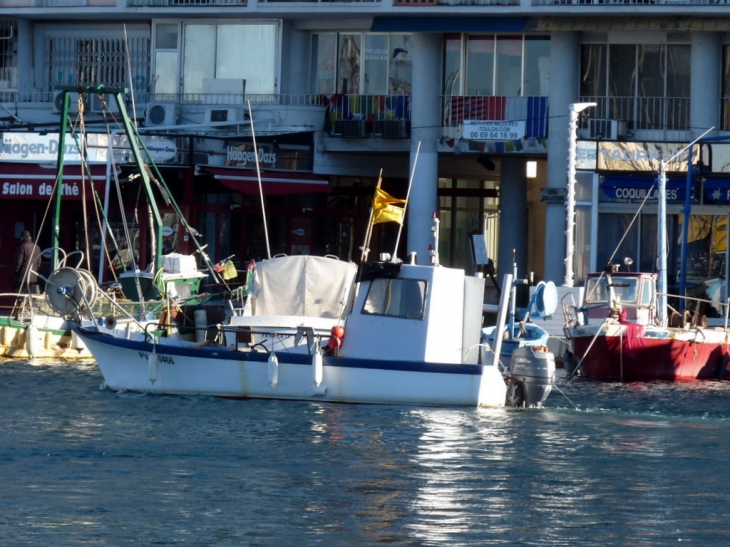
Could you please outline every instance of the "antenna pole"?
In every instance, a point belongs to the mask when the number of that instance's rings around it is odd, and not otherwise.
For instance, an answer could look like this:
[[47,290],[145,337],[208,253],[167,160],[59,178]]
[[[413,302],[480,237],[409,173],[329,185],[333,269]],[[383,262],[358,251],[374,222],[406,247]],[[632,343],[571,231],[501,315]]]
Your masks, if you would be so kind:
[[398,232],[393,254],[393,260],[397,259],[397,251],[403,228],[403,224],[405,221],[405,215],[412,186],[415,174],[422,141],[419,141],[409,182],[406,198],[406,202],[404,205],[403,218],[403,222],[401,222]]
[[261,204],[263,223],[267,255],[270,260],[271,258],[271,254],[268,233],[264,198],[261,175],[258,156],[258,150],[255,133],[253,117],[251,107],[250,100],[247,100],[250,122],[252,133],[254,153],[259,189]]

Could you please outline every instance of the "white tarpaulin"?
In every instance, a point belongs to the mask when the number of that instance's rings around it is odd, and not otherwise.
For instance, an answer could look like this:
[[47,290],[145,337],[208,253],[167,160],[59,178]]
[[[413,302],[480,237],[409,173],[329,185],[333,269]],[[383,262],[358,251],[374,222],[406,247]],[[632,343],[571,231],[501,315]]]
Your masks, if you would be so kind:
[[328,258],[312,256],[289,256],[270,259],[256,264],[253,291],[253,315],[276,315],[338,318],[347,302],[357,269],[355,264]]

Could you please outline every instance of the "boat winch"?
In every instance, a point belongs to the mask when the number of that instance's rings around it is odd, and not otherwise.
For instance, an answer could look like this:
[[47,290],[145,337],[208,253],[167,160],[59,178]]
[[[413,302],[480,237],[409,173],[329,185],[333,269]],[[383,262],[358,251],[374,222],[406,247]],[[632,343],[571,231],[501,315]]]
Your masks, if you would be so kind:
[[509,370],[505,372],[505,380],[508,386],[505,405],[515,407],[540,407],[550,393],[555,380],[556,369],[554,356],[546,346],[522,346],[513,351],[510,362]]

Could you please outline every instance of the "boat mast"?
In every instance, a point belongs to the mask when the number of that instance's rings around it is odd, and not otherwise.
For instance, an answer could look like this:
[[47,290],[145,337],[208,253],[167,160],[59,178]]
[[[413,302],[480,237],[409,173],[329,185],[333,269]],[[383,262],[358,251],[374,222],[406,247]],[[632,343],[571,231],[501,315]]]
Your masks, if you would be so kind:
[[660,325],[664,326],[667,318],[667,251],[666,204],[666,161],[662,158],[659,169],[658,192],[658,213],[657,235],[658,273],[658,284],[657,288],[658,296],[658,301],[657,318]]

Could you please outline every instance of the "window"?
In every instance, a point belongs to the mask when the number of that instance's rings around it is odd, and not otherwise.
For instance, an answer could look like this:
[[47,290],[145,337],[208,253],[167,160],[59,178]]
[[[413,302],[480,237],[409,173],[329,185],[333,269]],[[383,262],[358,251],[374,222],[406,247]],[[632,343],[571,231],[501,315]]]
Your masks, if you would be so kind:
[[[444,40],[444,93],[450,95],[461,95],[463,90],[467,96],[547,96],[549,92],[550,45],[549,36],[502,35],[470,35],[446,34]],[[462,43],[464,44],[463,67],[464,78],[459,78],[462,71]]]
[[397,279],[384,279],[380,278],[372,281],[370,285],[363,309],[363,314],[384,316],[408,319],[423,319],[426,289],[426,282],[421,280],[395,278]]
[[[149,75],[149,39],[142,37],[130,37],[125,41],[124,37],[57,37],[47,36],[44,65],[46,74],[45,87],[46,91],[52,91],[58,85],[74,85],[91,86],[104,85],[111,88],[132,88],[137,92],[146,92]],[[131,66],[133,85],[129,85],[129,71]],[[83,31],[81,35],[89,35]]]
[[687,129],[689,125],[690,67],[691,46],[687,44],[583,44],[581,50],[581,98],[599,103],[593,117],[626,120],[629,129]]
[[342,93],[347,94],[380,95],[411,94],[412,68],[412,35],[357,33],[319,33],[312,36],[311,88],[313,93],[326,94]]
[[171,93],[204,94],[204,79],[229,79],[245,81],[245,94],[272,94],[276,92],[278,24],[274,23],[247,24],[241,23],[160,23],[155,26],[155,94]]

